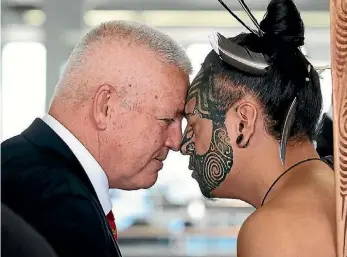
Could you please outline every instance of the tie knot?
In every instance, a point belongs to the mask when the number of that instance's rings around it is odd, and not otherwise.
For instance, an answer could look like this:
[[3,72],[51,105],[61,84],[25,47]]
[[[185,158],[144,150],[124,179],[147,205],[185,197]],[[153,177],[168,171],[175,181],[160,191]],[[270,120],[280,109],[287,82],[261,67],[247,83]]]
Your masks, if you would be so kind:
[[107,219],[110,221],[114,221],[115,220],[112,210],[110,210],[110,211],[107,215]]

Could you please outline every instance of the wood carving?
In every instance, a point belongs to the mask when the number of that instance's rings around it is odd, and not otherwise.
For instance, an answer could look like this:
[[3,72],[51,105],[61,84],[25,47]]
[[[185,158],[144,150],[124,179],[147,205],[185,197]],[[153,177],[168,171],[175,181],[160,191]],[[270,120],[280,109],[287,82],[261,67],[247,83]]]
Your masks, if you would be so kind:
[[338,257],[347,257],[347,238],[346,234],[347,224],[347,0],[330,0],[331,32],[331,47],[332,67],[333,89],[333,110],[334,132],[334,162],[336,189],[336,206],[337,228],[337,249]]

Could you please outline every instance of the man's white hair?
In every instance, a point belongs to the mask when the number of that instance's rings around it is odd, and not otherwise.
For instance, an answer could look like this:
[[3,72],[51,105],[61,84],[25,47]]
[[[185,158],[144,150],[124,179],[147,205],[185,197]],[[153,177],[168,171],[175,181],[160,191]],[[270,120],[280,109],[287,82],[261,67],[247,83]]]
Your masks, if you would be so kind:
[[192,66],[190,61],[183,48],[169,36],[163,32],[155,28],[139,22],[122,20],[115,20],[102,23],[88,32],[79,42],[74,49],[70,57],[70,65],[75,67],[74,62],[79,63],[83,53],[95,43],[104,41],[124,40],[125,40],[136,45],[146,45],[147,47],[155,52],[162,62],[175,65],[189,75],[192,71]]
[[114,20],[103,23],[92,29],[85,35],[81,39],[77,44],[73,50],[65,67],[63,75],[55,90],[55,96],[59,95],[61,100],[67,104],[72,100],[76,105],[86,99],[86,82],[80,81],[75,76],[86,63],[89,54],[85,53],[92,53],[97,50],[99,44],[111,42],[124,42],[138,46],[146,46],[153,51],[160,61],[177,67],[188,75],[192,73],[192,66],[190,61],[183,48],[169,36],[163,32],[155,28],[138,22],[119,20]]

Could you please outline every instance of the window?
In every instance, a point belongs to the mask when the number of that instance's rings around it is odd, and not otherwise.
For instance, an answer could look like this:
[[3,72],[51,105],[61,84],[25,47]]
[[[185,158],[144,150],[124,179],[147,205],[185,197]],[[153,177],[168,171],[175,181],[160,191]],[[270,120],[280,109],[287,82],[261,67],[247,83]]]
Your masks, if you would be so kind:
[[1,139],[2,141],[20,133],[37,117],[42,117],[45,111],[46,91],[46,49],[43,44],[35,42],[12,42],[7,44],[3,47],[2,64],[2,132]]

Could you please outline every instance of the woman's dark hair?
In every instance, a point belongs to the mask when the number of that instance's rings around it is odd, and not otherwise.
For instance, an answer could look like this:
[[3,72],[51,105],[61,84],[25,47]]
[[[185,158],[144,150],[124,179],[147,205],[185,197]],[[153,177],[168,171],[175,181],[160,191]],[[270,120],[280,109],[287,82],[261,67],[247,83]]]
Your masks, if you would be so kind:
[[262,37],[244,33],[229,39],[253,51],[263,53],[270,57],[270,66],[266,76],[255,76],[247,74],[223,62],[214,51],[209,54],[203,64],[212,74],[215,99],[220,99],[219,108],[228,109],[237,101],[241,99],[245,94],[249,93],[256,97],[261,105],[266,116],[266,130],[276,138],[280,139],[287,112],[293,100],[297,97],[298,104],[296,114],[296,118],[291,131],[290,137],[299,139],[306,138],[314,140],[318,131],[318,124],[322,106],[322,98],[319,77],[317,73],[299,49],[304,43],[304,25],[299,12],[292,0],[272,0],[268,6],[266,15],[259,25],[266,34]]

